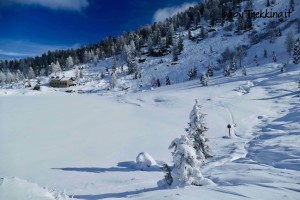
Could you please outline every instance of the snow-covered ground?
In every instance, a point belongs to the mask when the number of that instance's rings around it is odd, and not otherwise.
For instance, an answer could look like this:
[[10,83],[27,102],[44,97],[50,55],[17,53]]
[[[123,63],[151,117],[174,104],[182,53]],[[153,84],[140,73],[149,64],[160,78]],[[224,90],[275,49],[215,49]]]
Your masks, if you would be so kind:
[[[211,78],[209,87],[202,87],[198,81],[192,81],[148,91],[108,97],[93,94],[87,95],[58,93],[38,95],[1,96],[0,113],[1,163],[0,168],[1,176],[6,177],[15,176],[58,191],[64,191],[75,198],[82,199],[95,199],[131,197],[138,199],[196,199],[203,195],[208,199],[241,199],[245,198],[262,199],[298,199],[300,190],[300,151],[299,98],[296,93],[299,74],[299,66],[290,66],[287,73],[280,73],[275,64],[267,64],[252,72],[246,77],[228,77],[218,76]],[[214,157],[203,166],[202,173],[215,182],[218,186],[188,187],[184,189],[158,190],[156,182],[164,177],[160,170],[139,171],[135,168],[134,161],[139,152],[145,151],[151,154],[156,160],[171,164],[171,153],[167,148],[170,142],[181,134],[185,134],[184,130],[187,126],[188,115],[197,97],[207,115],[206,121],[209,128],[207,135]],[[227,123],[235,124],[233,137],[228,138]],[[246,93],[236,89],[241,87],[248,88]],[[0,189],[5,188],[6,182],[1,183]]]
[[[223,38],[224,30],[219,30],[198,44],[187,39],[187,32],[182,32],[186,37],[184,43],[185,49],[179,57],[178,65],[171,65],[171,54],[161,58],[146,57],[146,62],[140,65],[143,78],[135,80],[119,71],[118,87],[108,91],[109,81],[108,75],[101,81],[98,75],[111,65],[112,59],[107,59],[85,69],[81,84],[70,88],[75,93],[65,93],[65,89],[58,89],[47,87],[48,77],[43,77],[41,91],[34,91],[18,84],[0,87],[0,178],[0,200],[31,199],[67,199],[64,193],[75,199],[117,199],[130,197],[134,199],[221,199],[300,199],[300,98],[297,91],[300,71],[299,65],[294,65],[286,51],[284,42],[289,29],[297,29],[294,23],[290,27],[282,30],[282,36],[277,38],[275,43],[270,44],[267,39],[248,49],[247,56],[243,62],[247,69],[247,76],[242,76],[241,68],[229,77],[224,77],[221,70],[208,80],[208,87],[201,86],[199,80],[187,81],[187,71],[196,66],[199,72],[204,72],[209,63],[216,66],[216,61],[227,46],[234,48],[241,44],[249,45],[248,33]],[[201,171],[205,177],[210,179],[217,185],[197,187],[193,186],[179,189],[162,189],[157,187],[157,182],[163,178],[164,174],[157,166],[141,171],[135,162],[139,152],[148,152],[156,161],[158,165],[165,162],[172,166],[172,157],[168,147],[173,139],[184,134],[195,99],[202,105],[208,127],[207,138],[214,155],[213,159],[208,159]],[[150,82],[153,77],[161,79],[162,85],[168,74],[173,85],[151,89]],[[288,2],[281,2],[274,6],[275,11],[287,6]],[[272,51],[276,51],[278,61],[274,63],[271,56]],[[291,20],[299,16],[299,2]],[[258,30],[263,29],[263,19],[255,25]],[[253,60],[255,53],[259,58],[259,65],[257,68]],[[227,124],[232,124],[231,137],[228,137]],[[63,73],[67,76],[74,76],[75,69]],[[269,58],[263,58],[263,49],[268,49]],[[284,73],[280,72],[281,66],[289,61]],[[259,0],[255,8],[264,7]],[[130,89],[121,91],[121,87]],[[294,31],[296,38],[300,36]],[[282,27],[290,21],[281,24]],[[212,45],[213,52],[209,52]]]

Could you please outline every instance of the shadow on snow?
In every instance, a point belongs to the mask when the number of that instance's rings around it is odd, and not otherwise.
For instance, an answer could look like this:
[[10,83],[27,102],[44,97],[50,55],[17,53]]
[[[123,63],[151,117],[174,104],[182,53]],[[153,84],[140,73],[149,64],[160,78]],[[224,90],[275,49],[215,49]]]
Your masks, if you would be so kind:
[[154,191],[160,189],[157,187],[153,187],[155,188],[147,188],[139,190],[131,191],[122,192],[118,193],[110,193],[95,195],[74,195],[73,198],[80,199],[91,200],[95,200],[109,198],[126,198],[132,195],[137,195],[142,193]]
[[112,172],[122,172],[139,171],[156,172],[160,172],[161,170],[161,169],[157,167],[153,167],[146,170],[141,170],[136,168],[136,163],[132,161],[127,161],[125,162],[119,162],[116,167],[105,168],[95,167],[75,167],[57,168],[51,168],[54,170],[72,171],[79,172],[86,172],[95,173]]

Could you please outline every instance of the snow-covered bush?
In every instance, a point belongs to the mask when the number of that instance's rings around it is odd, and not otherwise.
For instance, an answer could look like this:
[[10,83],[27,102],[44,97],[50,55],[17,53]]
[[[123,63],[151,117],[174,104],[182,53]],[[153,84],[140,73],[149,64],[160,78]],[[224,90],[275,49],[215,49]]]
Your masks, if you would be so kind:
[[140,170],[146,170],[150,168],[155,168],[157,167],[157,163],[156,162],[151,155],[146,152],[141,152],[141,154],[140,152],[136,158],[136,168]]

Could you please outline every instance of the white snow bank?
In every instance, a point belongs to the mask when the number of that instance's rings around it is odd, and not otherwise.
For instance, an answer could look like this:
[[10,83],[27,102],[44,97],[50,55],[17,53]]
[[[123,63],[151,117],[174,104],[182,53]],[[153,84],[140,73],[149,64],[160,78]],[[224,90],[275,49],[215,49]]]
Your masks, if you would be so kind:
[[147,170],[151,168],[157,168],[158,166],[156,162],[151,155],[146,152],[141,152],[141,154],[140,152],[136,158],[136,168],[142,170]]
[[39,186],[37,184],[31,183],[25,180],[20,179],[15,177],[10,177],[12,178],[1,178],[0,181],[0,199],[7,200],[66,200],[70,199],[66,194],[54,192],[51,192],[46,189]]

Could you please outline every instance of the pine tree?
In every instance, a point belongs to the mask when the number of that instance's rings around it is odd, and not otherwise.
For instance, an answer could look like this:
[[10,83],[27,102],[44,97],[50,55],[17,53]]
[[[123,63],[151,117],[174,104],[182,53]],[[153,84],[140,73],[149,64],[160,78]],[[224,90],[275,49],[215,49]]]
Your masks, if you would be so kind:
[[193,143],[193,148],[194,148],[196,152],[197,158],[200,162],[202,162],[206,159],[212,157],[211,151],[209,147],[206,143],[207,139],[205,137],[205,133],[206,133],[208,129],[206,126],[205,121],[204,123],[205,114],[202,113],[201,108],[201,107],[196,99],[193,109],[190,114],[190,119],[189,126],[186,130],[188,133],[189,138],[190,138]]
[[184,47],[183,42],[183,38],[181,37],[179,37],[178,44],[178,49],[179,53],[183,51]]
[[103,72],[101,72],[100,77],[101,80],[105,78],[103,77],[105,77]]
[[0,83],[5,83],[6,81],[6,76],[1,70],[0,72]]
[[167,47],[170,47],[168,46],[173,45],[174,28],[173,24],[171,23],[168,28],[168,29],[166,37],[166,43]]
[[137,73],[139,72],[139,68],[137,62],[135,60],[131,60],[127,63],[128,65],[128,74],[132,74]]
[[207,71],[207,75],[208,77],[212,77],[214,74],[213,67],[210,65],[209,64]]
[[203,27],[201,27],[200,37],[203,38],[205,38],[205,32]]
[[28,71],[27,77],[29,78],[27,79],[32,79],[36,77],[35,73],[34,72],[32,67],[30,67]]
[[247,54],[247,53],[242,45],[238,47],[236,51],[236,56],[239,60],[240,68],[242,67],[242,62],[246,56]]
[[74,64],[73,59],[70,55],[67,59],[66,63],[67,69],[71,69],[69,68],[73,67]]
[[[19,69],[16,71],[16,75],[17,81],[22,81],[24,78],[24,76],[20,70]],[[1,81],[0,80],[0,82],[1,82]]]
[[179,56],[178,46],[174,46],[173,49],[172,53],[173,55],[173,62],[179,61],[178,60],[178,54]]
[[160,80],[158,78],[156,81],[156,86],[159,87],[161,86]]
[[166,85],[171,85],[171,82],[169,76],[166,76]]
[[228,65],[224,67],[224,69],[223,73],[225,77],[230,76],[230,67]]
[[6,83],[13,83],[14,81],[14,77],[12,73],[8,70],[6,73]]
[[203,74],[200,76],[200,81],[203,86],[208,86],[208,79],[207,75]]
[[293,55],[294,61],[293,60],[294,64],[299,64],[300,62],[300,38],[298,38],[295,43],[294,48],[294,57]]
[[273,51],[272,56],[273,61],[276,62],[277,62],[277,57],[275,51]]
[[61,71],[60,65],[58,61],[57,62],[56,64],[52,62],[49,68],[50,68],[50,73],[56,73]]
[[294,45],[294,36],[292,30],[289,30],[289,31],[286,38],[285,42],[287,50],[287,51],[289,54],[290,56]]
[[190,69],[187,74],[188,76],[188,80],[192,80],[196,78],[197,76],[198,70],[197,72],[197,67],[193,67],[195,68]]
[[179,138],[177,138],[170,143],[169,149],[174,149],[174,152],[172,152],[173,157],[174,167],[171,173],[172,179],[173,180],[172,185],[176,187],[184,187],[190,185],[202,186],[203,177],[200,171],[200,167],[202,163],[197,159],[197,155],[194,148],[193,149],[193,144],[191,140],[186,136],[182,136]]
[[237,70],[236,58],[237,57],[233,56],[231,67],[232,72],[236,72]]

